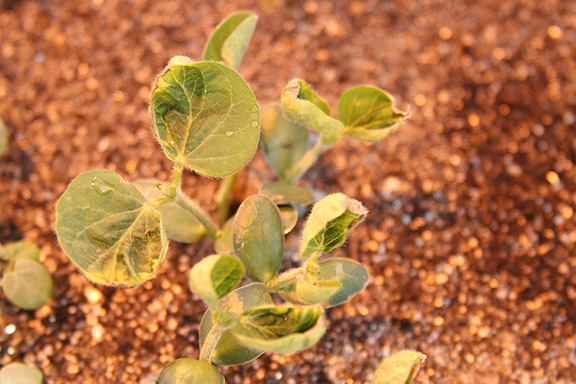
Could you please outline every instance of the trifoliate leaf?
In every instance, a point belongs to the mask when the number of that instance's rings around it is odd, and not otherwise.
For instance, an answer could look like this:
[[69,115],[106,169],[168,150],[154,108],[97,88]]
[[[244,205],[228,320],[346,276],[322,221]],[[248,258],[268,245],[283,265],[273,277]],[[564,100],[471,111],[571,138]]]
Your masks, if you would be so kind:
[[231,255],[213,255],[205,258],[200,261],[190,270],[189,281],[190,288],[204,300],[209,306],[214,307],[218,305],[218,301],[230,293],[242,278],[244,270],[242,263],[235,257]]
[[171,160],[201,174],[213,177],[224,177],[235,173],[251,159],[257,149],[260,132],[260,118],[259,109],[253,93],[242,77],[232,69],[223,64],[215,62],[191,62],[188,58],[175,57],[156,81],[151,96],[151,112],[153,117],[155,133],[167,157]]
[[57,205],[56,231],[61,247],[69,258],[84,274],[90,280],[97,283],[134,286],[154,277],[158,264],[164,260],[168,249],[168,242],[162,226],[160,213],[149,204],[136,187],[122,179],[119,175],[107,170],[96,170],[83,173],[72,181]]
[[255,281],[264,283],[275,277],[282,263],[284,246],[284,229],[280,213],[276,205],[267,197],[260,195],[254,195],[245,200],[239,208],[235,217],[233,235],[234,253],[244,264],[246,275]]
[[349,231],[352,229],[365,218],[367,211],[358,200],[351,199],[342,194],[336,193],[325,197],[315,204],[303,230],[301,257],[305,257],[316,252],[323,253],[328,252],[342,245],[345,241]]
[[404,350],[393,355],[383,361],[375,373],[373,381],[373,384],[411,384],[418,371],[420,364],[426,359],[426,355],[415,351]]
[[180,358],[167,364],[161,372],[158,380],[158,384],[225,384],[225,379],[214,366],[208,363],[190,358]]
[[303,80],[297,79],[292,79],[284,89],[281,96],[282,109],[288,118],[304,126],[309,127],[319,132],[329,135],[335,135],[341,132],[344,126],[339,120],[330,117],[330,109],[327,103],[313,92]]
[[49,274],[43,266],[35,260],[25,259],[18,259],[14,261],[13,268],[4,274],[1,285],[5,295],[12,303],[25,310],[36,310],[46,303],[50,298],[52,294],[53,283]]
[[350,136],[361,140],[370,141],[378,141],[382,139],[399,128],[408,116],[408,113],[399,111],[394,108],[394,98],[378,88],[367,86],[358,86],[348,90],[341,95],[338,105],[338,115],[340,120],[345,126],[344,133]]
[[222,62],[234,69],[237,70],[239,66],[252,35],[257,21],[257,16],[251,12],[245,11],[238,12],[230,16],[218,25],[212,34],[207,45],[204,56],[204,60],[212,60]]

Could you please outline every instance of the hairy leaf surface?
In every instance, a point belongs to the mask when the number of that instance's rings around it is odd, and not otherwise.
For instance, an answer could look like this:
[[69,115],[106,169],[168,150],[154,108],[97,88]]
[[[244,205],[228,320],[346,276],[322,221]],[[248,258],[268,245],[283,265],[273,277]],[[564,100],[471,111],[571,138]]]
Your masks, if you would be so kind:
[[157,266],[165,258],[168,247],[167,238],[162,226],[160,213],[147,202],[138,189],[113,172],[106,170],[96,170],[83,173],[72,181],[57,205],[56,231],[61,247],[70,259],[85,275],[90,280],[97,283],[135,286],[154,277]]
[[275,277],[282,263],[284,246],[284,229],[280,213],[276,205],[268,198],[262,195],[254,195],[245,200],[239,208],[235,217],[233,234],[234,254],[241,260],[245,267],[246,275],[255,281],[264,283]]
[[346,126],[345,130],[345,134],[358,139],[368,141],[378,141],[382,139],[399,128],[408,116],[407,113],[399,111],[394,108],[394,100],[392,96],[377,88],[368,86],[358,86],[348,90],[341,95],[338,105],[338,113],[340,121]]
[[258,17],[251,12],[243,11],[232,15],[219,24],[209,39],[204,55],[204,59],[218,61],[222,62],[234,69],[237,70],[245,52],[254,30]]
[[251,159],[257,149],[260,132],[260,113],[254,94],[241,76],[232,69],[223,64],[215,62],[192,62],[188,58],[175,57],[156,81],[151,96],[151,110],[154,122],[155,133],[167,157],[171,160],[201,174],[213,177],[224,177],[235,173]]

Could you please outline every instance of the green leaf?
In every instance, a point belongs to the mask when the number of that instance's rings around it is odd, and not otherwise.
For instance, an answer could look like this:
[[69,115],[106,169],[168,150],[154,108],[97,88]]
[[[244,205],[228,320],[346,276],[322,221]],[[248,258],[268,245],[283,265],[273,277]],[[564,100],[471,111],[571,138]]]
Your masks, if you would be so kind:
[[235,217],[233,234],[234,254],[241,260],[245,267],[246,275],[255,281],[264,283],[275,277],[282,263],[284,246],[284,232],[282,220],[277,206],[267,197],[260,195],[254,195],[245,200],[239,208]]
[[6,296],[12,303],[25,310],[36,310],[46,303],[51,298],[53,285],[51,277],[44,267],[36,261],[28,259],[19,259],[14,262],[14,268],[4,274],[1,284],[3,290]]
[[278,292],[282,298],[291,303],[299,305],[312,305],[321,303],[327,300],[339,290],[343,285],[337,281],[331,280],[322,280],[315,282],[309,282],[304,277],[284,286]]
[[61,246],[68,257],[84,274],[88,279],[96,283],[134,286],[154,277],[158,264],[165,259],[168,247],[168,242],[162,226],[160,213],[149,204],[135,186],[123,180],[119,175],[107,170],[96,170],[83,173],[73,180],[57,204],[56,232]]
[[189,58],[175,57],[156,81],[151,96],[151,110],[154,122],[155,133],[167,157],[172,161],[201,174],[212,177],[224,177],[235,173],[251,159],[257,149],[260,132],[260,117],[259,110],[254,94],[241,76],[232,69],[223,64],[215,62],[191,62]]
[[0,369],[0,384],[41,384],[43,379],[43,375],[40,370],[34,367],[29,366],[22,363],[15,362],[6,365]]
[[[265,305],[273,305],[273,301],[265,285],[258,283],[253,283],[237,289],[220,301],[220,310],[224,311],[229,308],[230,315],[238,317],[247,310],[253,308]],[[211,357],[213,364],[231,366],[244,364],[255,359],[265,352],[261,350],[248,348],[238,343],[232,335],[232,330],[226,330],[222,335],[220,340]],[[203,345],[209,332],[213,325],[212,310],[208,309],[202,319],[200,326],[200,345]]]
[[213,255],[205,258],[200,261],[191,269],[189,277],[189,283],[191,290],[200,296],[209,306],[214,307],[218,305],[218,301],[230,293],[242,278],[244,270],[242,263],[235,257],[231,255]]
[[278,205],[292,204],[296,204],[304,206],[314,203],[314,197],[308,189],[288,183],[264,183],[260,189],[260,194],[261,194],[269,198]]
[[[197,220],[195,216],[174,202],[163,204],[154,208],[161,213],[162,222],[168,238],[181,243],[189,244],[198,242],[205,237],[206,233],[204,226]],[[132,183],[139,190],[149,203],[164,196],[156,186],[160,181],[153,179],[139,179]],[[181,197],[191,206],[196,204],[186,196],[181,193]]]
[[217,253],[222,254],[228,254],[233,253],[234,249],[233,242],[234,217],[233,217],[226,221],[221,231],[221,236],[217,238],[214,244],[215,249]]
[[38,261],[40,256],[40,249],[36,245],[32,244],[22,241],[17,241],[19,242],[10,243],[4,246],[4,255],[0,254],[0,259],[7,260],[16,260],[27,259],[31,260]]
[[280,214],[284,230],[284,234],[287,234],[293,230],[297,223],[298,219],[298,212],[296,208],[291,205],[280,205],[278,207]]
[[394,98],[378,88],[367,86],[358,86],[348,90],[341,95],[338,104],[338,113],[340,121],[345,125],[345,134],[358,139],[368,141],[379,141],[400,127],[409,114],[394,109]]
[[352,299],[355,295],[364,290],[369,281],[370,274],[363,265],[353,260],[344,258],[333,258],[320,261],[318,264],[322,271],[322,278],[336,281],[341,284],[341,288],[334,294],[321,303],[326,308],[333,307],[344,303]]
[[161,372],[158,380],[158,384],[225,384],[225,379],[214,366],[208,363],[190,358],[179,358],[167,364]]
[[309,135],[307,129],[303,126],[287,119],[284,115],[280,102],[266,103],[262,108],[262,132],[260,144],[261,144],[266,161],[281,180],[285,180],[291,171],[308,151],[311,145]]
[[7,128],[2,119],[0,119],[0,156],[4,153],[7,147],[8,143],[8,132]]
[[303,80],[297,79],[292,79],[282,92],[281,99],[282,107],[287,117],[302,125],[309,127],[319,132],[330,135],[335,135],[341,132],[344,126],[339,120],[330,117],[330,109],[327,103],[313,92]]
[[426,359],[426,355],[419,352],[405,350],[399,352],[384,360],[375,373],[373,381],[373,384],[411,384],[417,373],[420,365]]
[[258,17],[251,12],[245,11],[235,13],[220,23],[213,33],[208,42],[203,59],[218,61],[222,62],[236,70],[239,66],[255,28]]
[[326,321],[322,307],[306,307],[302,308],[285,306],[266,306],[250,309],[244,312],[239,322],[233,329],[233,336],[242,344],[250,348],[258,349],[281,354],[291,354],[312,346],[322,337],[326,330]]
[[342,194],[338,193],[327,196],[316,203],[305,225],[303,232],[301,257],[305,257],[313,253],[323,253],[328,252],[342,245],[345,241],[349,231],[352,229],[365,218],[367,211],[358,200],[351,199]]

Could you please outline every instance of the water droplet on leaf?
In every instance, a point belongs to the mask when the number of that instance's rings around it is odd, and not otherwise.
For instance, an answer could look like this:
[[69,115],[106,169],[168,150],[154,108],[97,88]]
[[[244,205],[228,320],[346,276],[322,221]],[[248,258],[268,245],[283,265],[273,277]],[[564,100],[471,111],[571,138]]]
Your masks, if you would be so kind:
[[233,135],[233,131],[226,131],[225,135],[229,137]]
[[252,108],[252,112],[257,112],[258,110],[258,106],[256,105],[255,104]]
[[252,126],[252,127],[256,128],[259,124],[259,123],[256,119],[254,122],[253,120],[251,124]]
[[99,177],[94,177],[92,180],[91,185],[95,191],[99,194],[104,195],[108,194],[113,191],[113,187]]

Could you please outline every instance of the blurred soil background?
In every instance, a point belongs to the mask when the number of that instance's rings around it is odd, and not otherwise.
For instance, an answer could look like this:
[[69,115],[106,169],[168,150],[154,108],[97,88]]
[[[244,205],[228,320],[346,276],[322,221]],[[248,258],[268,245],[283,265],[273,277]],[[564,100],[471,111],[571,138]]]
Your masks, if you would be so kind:
[[[69,182],[81,172],[102,167],[116,171],[129,180],[145,177],[168,178],[172,167],[152,137],[148,112],[149,94],[154,79],[172,56],[183,54],[200,60],[209,34],[220,21],[237,10],[253,10],[261,18],[240,70],[261,102],[277,99],[284,85],[295,76],[305,79],[335,108],[339,94],[351,86],[369,83],[395,94],[399,107],[411,109],[412,118],[401,130],[375,145],[346,138],[323,156],[317,166],[303,177],[302,184],[329,192],[341,191],[365,203],[372,213],[335,255],[347,255],[365,264],[373,276],[367,290],[343,306],[329,310],[329,331],[315,347],[292,356],[266,355],[247,365],[222,369],[228,383],[368,383],[382,358],[405,348],[420,350],[429,356],[417,378],[418,383],[576,383],[576,167],[576,2],[559,0],[318,0],[164,1],[142,0],[0,0],[0,116],[10,129],[10,146],[0,161],[0,244],[22,239],[38,244],[55,283],[52,301],[35,312],[20,311],[0,295],[0,365],[22,360],[43,370],[46,383],[138,383],[177,357],[198,357],[198,325],[206,306],[187,288],[187,270],[202,257],[213,252],[208,242],[189,246],[174,243],[155,280],[133,289],[116,289],[92,285],[70,264],[59,247],[54,232],[55,204]],[[258,191],[260,183],[274,178],[260,152],[241,173],[233,193],[237,202]],[[186,173],[183,189],[213,214],[212,198],[219,182]]]

